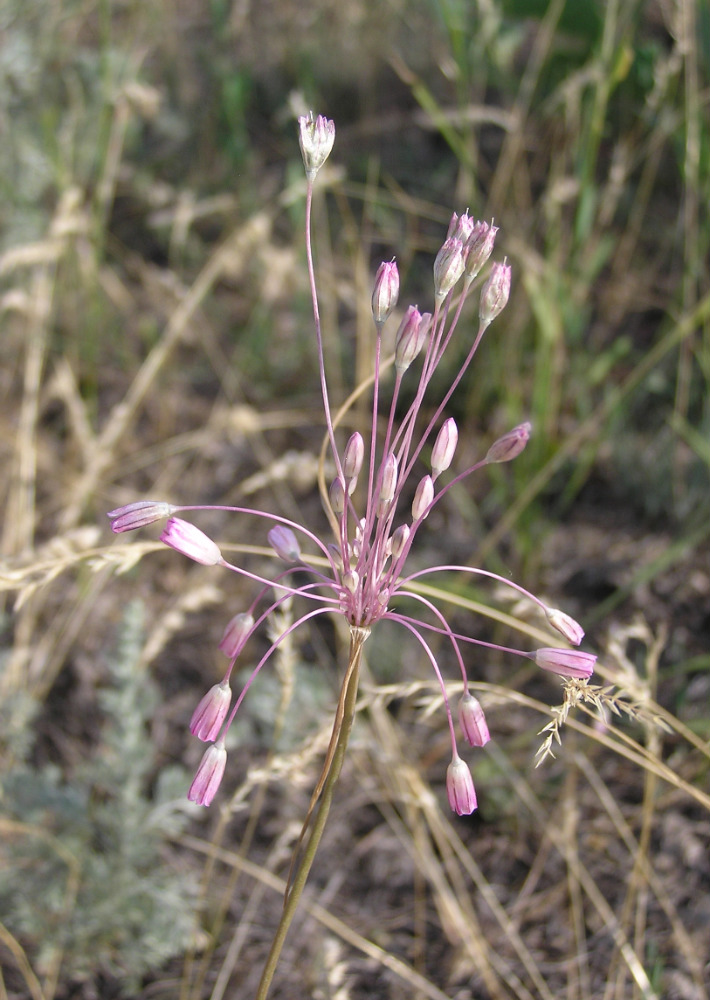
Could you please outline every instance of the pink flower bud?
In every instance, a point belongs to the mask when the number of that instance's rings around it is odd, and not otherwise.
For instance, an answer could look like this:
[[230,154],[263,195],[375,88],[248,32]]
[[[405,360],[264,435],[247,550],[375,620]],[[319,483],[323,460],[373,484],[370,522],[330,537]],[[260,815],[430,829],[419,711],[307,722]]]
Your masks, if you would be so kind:
[[345,506],[345,490],[341,479],[337,476],[331,484],[329,491],[329,496],[330,504],[334,514],[339,515],[343,513]]
[[481,292],[479,311],[479,319],[482,325],[486,326],[499,315],[507,303],[509,297],[511,281],[511,267],[504,263],[495,263],[492,268],[491,273]]
[[147,500],[145,501],[136,501],[108,512],[107,516],[112,520],[111,528],[114,533],[119,533],[135,529],[155,522],[170,516],[176,508],[168,503]]
[[216,565],[222,561],[222,556],[219,548],[214,541],[194,525],[179,518],[172,517],[168,521],[161,536],[161,541],[202,565]]
[[434,446],[431,459],[433,478],[435,479],[450,466],[458,441],[458,432],[456,424],[453,418],[448,418],[441,427]]
[[396,559],[400,556],[406,545],[410,536],[410,529],[408,525],[402,524],[394,532],[391,539],[391,553],[393,558]]
[[397,483],[398,465],[396,457],[391,451],[384,461],[379,499],[381,504],[390,504],[395,495]]
[[450,222],[447,234],[447,238],[454,238],[460,240],[464,245],[468,242],[475,227],[474,219],[466,213],[459,216],[454,212]]
[[334,144],[335,130],[334,122],[320,115],[314,118],[312,111],[307,116],[299,117],[299,143],[308,180],[312,182],[321,167],[328,157]]
[[229,659],[233,659],[241,652],[249,637],[254,625],[254,617],[249,613],[237,613],[230,621],[226,627],[218,648],[223,651]]
[[[345,449],[343,461],[343,471],[348,487],[348,493],[352,493],[363,463],[364,455],[364,444],[362,436],[359,432],[354,432],[350,438]],[[351,481],[353,485],[351,489]]]
[[359,574],[354,570],[350,570],[342,575],[342,585],[349,591],[351,595],[355,594],[359,585]]
[[592,675],[597,656],[578,650],[547,648],[537,649],[533,656],[535,662],[543,669],[562,676],[580,679],[587,679]]
[[459,723],[465,738],[470,745],[480,747],[484,746],[490,739],[489,731],[483,710],[478,700],[467,691],[459,703]]
[[472,776],[469,767],[458,755],[454,756],[447,769],[446,780],[447,795],[450,806],[459,816],[471,814],[477,808],[477,800]]
[[226,750],[222,739],[207,749],[202,759],[187,795],[188,800],[200,805],[209,806],[218,790],[222,780],[226,764]]
[[221,683],[213,686],[201,700],[193,713],[189,727],[192,734],[204,742],[212,742],[217,738],[228,711],[232,694],[229,682],[225,680]]
[[372,309],[374,321],[380,330],[396,305],[399,295],[399,276],[396,261],[381,263],[376,274],[372,299]]
[[268,539],[271,546],[279,557],[286,563],[295,563],[300,561],[301,555],[300,547],[293,531],[285,525],[278,524],[268,531]]
[[426,340],[430,327],[432,318],[430,313],[420,314],[417,308],[413,306],[409,306],[397,332],[395,342],[395,366],[399,375],[403,374],[419,354]]
[[444,243],[438,253],[434,263],[434,278],[435,298],[440,302],[446,296],[463,274],[464,268],[464,245],[460,240],[450,236]]
[[476,223],[465,246],[466,255],[465,270],[467,280],[470,281],[474,279],[491,256],[493,249],[498,228],[481,221]]
[[417,486],[412,506],[412,515],[414,522],[425,517],[432,502],[434,497],[434,484],[431,476],[427,475],[421,479]]
[[546,607],[545,610],[546,617],[550,624],[572,644],[578,647],[585,633],[581,626],[570,616],[559,610]]
[[492,444],[487,453],[485,461],[490,464],[507,462],[517,457],[524,449],[529,439],[532,428],[530,422],[525,422],[508,432]]

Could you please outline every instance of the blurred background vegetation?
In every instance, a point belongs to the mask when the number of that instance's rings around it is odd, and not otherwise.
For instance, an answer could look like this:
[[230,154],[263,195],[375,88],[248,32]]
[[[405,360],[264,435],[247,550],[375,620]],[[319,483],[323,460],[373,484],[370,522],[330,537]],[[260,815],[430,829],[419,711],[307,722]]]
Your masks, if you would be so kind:
[[[431,306],[431,265],[453,210],[495,221],[514,274],[511,301],[451,404],[461,432],[460,469],[513,424],[530,418],[535,436],[521,458],[453,493],[419,554],[423,564],[447,556],[509,573],[582,621],[601,660],[600,676],[645,711],[613,730],[588,718],[567,733],[558,758],[533,772],[531,762],[557,686],[493,658],[472,668],[495,740],[473,763],[481,808],[473,820],[451,820],[441,791],[447,756],[444,720],[426,663],[384,628],[377,638],[349,761],[301,931],[293,933],[273,997],[603,998],[708,998],[710,653],[710,128],[710,8],[701,0],[323,0],[292,4],[277,0],[4,0],[0,7],[0,450],[3,460],[0,690],[0,997],[251,997],[278,916],[280,887],[318,769],[342,662],[342,635],[326,629],[298,636],[244,706],[221,802],[208,813],[188,808],[183,796],[201,752],[186,730],[193,705],[225,667],[215,646],[226,621],[253,599],[250,588],[164,552],[149,529],[131,542],[109,539],[104,511],[137,497],[264,507],[325,528],[315,481],[322,427],[302,235],[304,186],[294,118],[311,108],[336,120],[336,148],[318,183],[316,246],[329,371],[338,403],[371,370],[370,281],[379,262],[397,256],[405,305]],[[501,621],[472,618],[477,602],[498,604],[511,624],[540,639],[531,609],[465,582],[453,595],[462,630],[507,641]],[[208,515],[200,525],[267,572],[263,540],[250,521]],[[451,345],[450,374],[467,347]]]

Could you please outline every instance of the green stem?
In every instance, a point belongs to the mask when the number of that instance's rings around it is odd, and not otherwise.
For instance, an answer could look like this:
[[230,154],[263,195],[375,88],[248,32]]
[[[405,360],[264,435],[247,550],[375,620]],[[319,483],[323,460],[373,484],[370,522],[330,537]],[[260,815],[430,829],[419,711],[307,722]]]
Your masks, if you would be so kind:
[[283,912],[268,955],[255,1000],[265,1000],[269,990],[287,934],[293,919],[314,860],[327,820],[335,788],[342,766],[355,714],[362,648],[370,630],[352,628],[351,635],[348,669],[344,678],[334,729],[335,744],[329,769],[324,781],[318,809],[303,856],[285,900]]

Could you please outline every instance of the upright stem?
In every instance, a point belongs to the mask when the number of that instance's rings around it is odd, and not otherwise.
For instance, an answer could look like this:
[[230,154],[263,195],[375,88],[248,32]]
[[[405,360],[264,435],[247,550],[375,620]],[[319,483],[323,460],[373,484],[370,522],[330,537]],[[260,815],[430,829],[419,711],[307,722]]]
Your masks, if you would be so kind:
[[335,788],[342,766],[355,713],[362,648],[370,630],[352,627],[348,668],[343,681],[328,755],[327,772],[323,779],[321,795],[317,811],[303,856],[285,900],[283,912],[264,968],[255,1000],[266,1000],[284,943],[313,863],[327,820]]

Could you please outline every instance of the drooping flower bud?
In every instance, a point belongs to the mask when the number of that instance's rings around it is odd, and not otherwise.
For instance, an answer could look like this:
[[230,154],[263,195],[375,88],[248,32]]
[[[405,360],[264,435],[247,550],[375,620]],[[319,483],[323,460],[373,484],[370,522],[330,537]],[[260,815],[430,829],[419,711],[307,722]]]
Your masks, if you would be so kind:
[[230,620],[224,631],[219,647],[229,659],[234,659],[241,651],[250,635],[254,625],[254,617],[249,613],[239,613]]
[[161,536],[161,541],[188,557],[203,565],[216,565],[222,561],[222,556],[219,548],[215,542],[193,524],[182,519],[173,517],[168,520]]
[[508,462],[517,457],[525,448],[529,439],[532,428],[529,421],[517,426],[495,441],[488,450],[485,461],[489,464]]
[[465,249],[466,256],[465,267],[466,279],[469,283],[474,279],[491,256],[494,246],[498,228],[481,221],[476,223],[466,244]]
[[426,516],[434,497],[434,484],[431,476],[427,475],[422,478],[418,484],[415,493],[412,505],[412,517],[415,522]]
[[471,746],[483,747],[490,739],[490,734],[482,707],[479,701],[467,691],[462,697],[459,703],[459,723],[465,738]]
[[447,795],[450,806],[459,816],[471,814],[477,808],[477,800],[472,776],[469,767],[458,755],[454,756],[447,769],[446,779]]
[[453,418],[448,418],[441,427],[432,451],[432,472],[434,480],[449,467],[454,455],[458,440],[458,433],[457,426]]
[[375,323],[380,330],[396,305],[399,295],[399,276],[397,266],[395,261],[381,263],[376,274],[372,298],[372,310]]
[[341,477],[336,477],[332,482],[329,491],[329,496],[330,504],[334,514],[338,516],[344,512],[345,506],[345,492]]
[[146,500],[144,501],[136,501],[108,512],[107,516],[112,520],[111,528],[114,533],[120,533],[138,528],[155,522],[170,516],[176,508],[172,505],[164,502]]
[[583,629],[575,619],[560,610],[546,607],[545,614],[550,625],[566,638],[573,645],[578,646],[585,634]]
[[504,309],[509,297],[511,281],[511,267],[504,263],[494,263],[490,275],[482,289],[479,308],[479,321],[484,326],[489,325]]
[[402,524],[394,532],[391,539],[391,552],[393,559],[397,559],[401,554],[405,547],[410,537],[410,529],[408,525]]
[[579,650],[548,648],[541,648],[534,653],[533,657],[537,665],[550,672],[563,676],[580,679],[588,679],[593,672],[597,657]]
[[218,790],[222,780],[226,764],[226,751],[223,738],[206,750],[188,792],[188,800],[200,805],[209,806]]
[[364,444],[362,436],[359,432],[355,432],[351,436],[346,446],[343,459],[343,471],[348,487],[348,493],[352,494],[356,484],[362,465],[364,457]]
[[435,259],[434,266],[434,289],[437,302],[441,302],[446,296],[463,274],[464,268],[464,246],[461,240],[451,237],[444,242]]
[[312,111],[306,116],[299,117],[299,143],[308,180],[312,182],[321,167],[328,157],[334,144],[335,130],[334,122],[320,115],[315,118]]
[[268,539],[271,546],[279,557],[286,563],[295,563],[300,561],[301,556],[301,552],[299,544],[293,531],[285,525],[278,524],[268,531]]
[[400,376],[405,372],[418,355],[423,347],[430,328],[432,316],[428,313],[420,314],[416,306],[409,306],[397,332],[395,342],[395,365],[397,372]]
[[228,711],[232,694],[229,682],[226,680],[221,683],[213,686],[201,700],[193,713],[190,723],[190,732],[203,742],[212,742],[217,738]]

